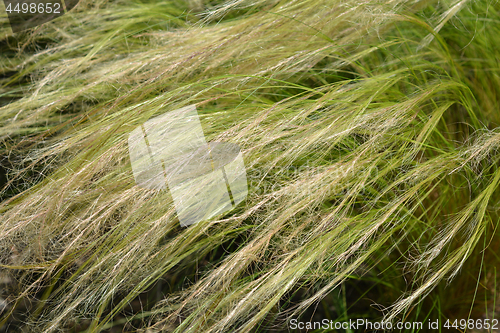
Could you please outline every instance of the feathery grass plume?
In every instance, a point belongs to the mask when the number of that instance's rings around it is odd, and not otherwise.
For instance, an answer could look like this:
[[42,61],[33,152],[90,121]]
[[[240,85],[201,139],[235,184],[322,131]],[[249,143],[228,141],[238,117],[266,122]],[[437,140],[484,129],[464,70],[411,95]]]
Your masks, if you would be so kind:
[[[6,175],[0,206],[0,269],[16,282],[5,297],[9,304],[0,321],[4,327],[47,332],[73,330],[102,331],[119,324],[148,331],[199,332],[262,331],[281,328],[289,318],[310,318],[317,305],[329,306],[334,320],[364,317],[392,320],[414,320],[495,317],[498,220],[500,137],[498,50],[500,10],[498,1],[361,0],[156,1],[81,1],[73,11],[58,19],[14,36],[1,20],[0,152]],[[242,146],[249,186],[247,200],[231,212],[181,229],[169,191],[144,190],[135,184],[128,154],[128,133],[152,117],[191,104],[196,104],[207,140],[231,142]],[[380,304],[380,312],[368,305]]]

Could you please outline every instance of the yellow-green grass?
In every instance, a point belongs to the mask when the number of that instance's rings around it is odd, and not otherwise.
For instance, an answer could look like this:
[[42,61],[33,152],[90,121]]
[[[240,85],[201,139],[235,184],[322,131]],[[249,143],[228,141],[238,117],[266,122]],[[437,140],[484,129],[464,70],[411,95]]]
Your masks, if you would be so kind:
[[[87,332],[103,330],[129,321],[142,329],[184,332],[266,331],[273,327],[283,328],[290,318],[309,319],[316,307],[333,320],[362,317],[414,321],[496,317],[499,200],[500,92],[498,53],[500,6],[497,1],[364,1],[357,0],[239,1],[226,2],[140,1],[95,2],[83,0],[74,11],[50,23],[13,36],[6,34],[2,41],[0,97],[9,102],[0,108],[0,151],[8,176],[0,206],[1,271],[15,278],[16,286],[9,296],[10,308],[3,313],[2,323],[36,331],[70,330],[84,319]],[[181,229],[168,191],[143,190],[135,184],[128,155],[127,138],[131,131],[151,117],[191,104],[196,104],[207,139],[237,143],[243,148],[249,188],[247,200],[230,213]],[[139,311],[125,311],[142,295],[164,283],[163,294]],[[19,310],[25,300],[32,301],[31,309]],[[12,318],[23,311],[22,324]]]

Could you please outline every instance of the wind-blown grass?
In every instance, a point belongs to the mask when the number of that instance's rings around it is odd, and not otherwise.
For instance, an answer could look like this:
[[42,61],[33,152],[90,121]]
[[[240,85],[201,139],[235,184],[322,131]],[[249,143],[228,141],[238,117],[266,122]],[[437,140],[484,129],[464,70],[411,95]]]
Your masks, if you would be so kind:
[[[226,2],[83,2],[65,17],[13,37],[2,26],[1,84],[0,133],[3,164],[9,173],[0,205],[0,268],[16,280],[16,289],[9,294],[10,308],[3,313],[2,324],[37,331],[69,330],[84,319],[89,333],[129,320],[142,329],[185,332],[265,331],[329,301],[334,302],[333,319],[377,315],[388,320],[414,320],[495,317],[498,220],[500,137],[498,42],[499,4],[495,1],[265,1],[238,1]],[[195,103],[208,139],[236,143],[242,146],[250,188],[246,202],[224,216],[181,229],[168,191],[144,190],[135,185],[127,150],[127,134],[153,116]],[[167,281],[169,291],[125,320],[126,308],[160,281]],[[360,303],[366,292],[381,311],[357,307],[356,297],[346,298],[346,291],[359,287]],[[12,319],[26,301],[31,302],[20,324]]]

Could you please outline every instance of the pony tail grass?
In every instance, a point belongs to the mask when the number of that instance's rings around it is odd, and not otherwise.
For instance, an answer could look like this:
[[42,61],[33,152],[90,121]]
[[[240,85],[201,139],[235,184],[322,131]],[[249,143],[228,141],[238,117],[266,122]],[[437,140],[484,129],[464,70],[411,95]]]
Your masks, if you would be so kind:
[[[358,318],[394,322],[424,322],[431,319],[495,318],[496,280],[500,127],[497,47],[499,10],[497,2],[406,0],[387,1],[331,0],[140,1],[97,2],[82,0],[71,12],[47,24],[13,35],[0,15],[0,140],[0,164],[3,175],[0,208],[0,275],[8,282],[0,292],[1,326],[11,329],[48,332],[63,331],[96,332],[117,328],[150,332],[243,332],[290,328],[291,320],[311,321],[319,316],[339,323]],[[248,189],[246,199],[231,210],[185,228],[180,225],[173,194],[168,190],[149,190],[136,185],[128,142],[129,134],[152,118],[195,104],[206,141],[238,144],[244,160]]]

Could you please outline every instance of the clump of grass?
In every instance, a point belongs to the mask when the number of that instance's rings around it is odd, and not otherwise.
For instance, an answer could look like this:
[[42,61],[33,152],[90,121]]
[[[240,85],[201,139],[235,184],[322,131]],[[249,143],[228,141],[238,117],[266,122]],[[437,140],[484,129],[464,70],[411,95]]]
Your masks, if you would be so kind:
[[[264,330],[306,313],[324,300],[334,297],[336,319],[357,315],[384,316],[386,320],[495,316],[496,281],[499,163],[498,62],[496,58],[498,2],[448,1],[261,1],[218,2],[84,2],[63,18],[14,37],[3,37],[4,49],[18,48],[2,58],[2,98],[10,99],[0,110],[2,148],[9,178],[2,191],[5,198],[0,205],[0,267],[19,282],[1,322],[6,326],[22,302],[31,302],[21,326],[49,332],[68,329],[85,319],[87,331],[99,331],[126,320],[150,331],[191,331],[214,332]],[[128,156],[127,137],[134,128],[153,116],[190,104],[197,104],[205,134],[211,140],[238,143],[243,149],[249,183],[247,202],[225,215],[181,229],[168,191],[144,190],[135,185]],[[382,310],[377,314],[367,308],[350,313],[357,299],[345,299],[346,291],[363,282],[373,283],[367,291]],[[168,292],[124,319],[127,307],[164,279],[170,284]],[[344,296],[332,296],[340,287]]]

